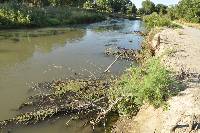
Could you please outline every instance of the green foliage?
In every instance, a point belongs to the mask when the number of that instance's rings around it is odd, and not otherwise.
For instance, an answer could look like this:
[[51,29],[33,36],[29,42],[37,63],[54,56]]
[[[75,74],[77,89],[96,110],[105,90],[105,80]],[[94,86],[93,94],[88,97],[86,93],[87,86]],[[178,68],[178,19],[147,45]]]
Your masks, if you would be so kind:
[[[82,7],[83,5],[86,1],[87,0],[15,0],[16,2],[21,3],[25,3],[29,5],[41,7],[50,6],[50,5],[53,6],[71,6]],[[5,0],[8,1],[10,0]]]
[[155,10],[155,4],[149,0],[146,0],[142,2],[142,7],[145,15],[148,15],[154,12]]
[[200,23],[200,1],[198,0],[181,0],[178,4],[178,5],[170,7],[169,9],[168,7],[168,15],[172,20],[177,19],[182,19],[188,22],[199,23]]
[[178,25],[172,23],[170,19],[166,16],[160,15],[156,13],[152,13],[154,14],[148,15],[143,17],[144,23],[145,21],[145,26],[148,28],[146,29],[150,29],[156,27],[165,27],[163,26],[169,27],[173,27],[171,28],[176,27],[178,27]]
[[177,8],[179,17],[183,18],[188,21],[198,23],[200,23],[200,1],[198,0],[181,0],[178,5]]
[[162,4],[159,4],[155,5],[152,1],[148,0],[146,0],[142,2],[142,8],[139,9],[138,12],[139,15],[149,15],[153,13],[153,12],[157,12],[159,14],[166,14],[167,12],[167,6]]
[[119,12],[126,13],[126,12],[128,8],[129,4],[132,4],[130,0],[110,0],[109,3],[114,13],[115,12]]
[[128,7],[127,12],[127,14],[132,15],[136,15],[137,13],[137,9],[135,5],[136,4],[132,4],[132,5]]
[[140,8],[137,10],[137,14],[141,16],[144,15],[144,9],[142,8]]
[[53,6],[41,8],[42,7],[31,7],[23,5],[17,4],[19,5],[15,5],[8,3],[4,4],[0,4],[0,27],[4,28],[9,27],[31,26],[41,27],[48,26],[64,25],[69,24],[76,24],[89,23],[99,21],[104,19],[104,17],[100,14],[95,11],[93,11],[65,6],[59,7],[53,7]]
[[146,62],[143,66],[133,67],[130,68],[125,75],[123,75],[113,88],[110,89],[110,96],[109,100],[114,101],[120,97],[123,97],[123,100],[118,104],[116,108],[119,112],[120,114],[125,115],[130,115],[134,114],[138,111],[138,107],[139,107],[145,103],[149,103],[155,107],[159,107],[166,104],[165,100],[166,101],[168,97],[172,94],[172,86],[175,86],[176,84],[175,80],[171,74],[165,67],[160,64],[160,60],[154,57],[146,61]]
[[133,14],[136,14],[137,13],[137,9],[135,5],[136,4],[132,4],[131,10]]
[[84,5],[84,8],[88,9],[89,7],[89,9],[93,8],[94,10],[94,8],[101,12],[117,12],[126,13],[126,12],[131,5],[132,7],[132,2],[129,0],[97,0],[95,1],[91,0],[87,0]]
[[26,25],[30,23],[30,16],[21,10],[20,10],[16,7],[13,6],[13,4],[5,4],[3,7],[1,4],[0,9],[0,25],[17,25],[15,26],[22,25]]
[[158,14],[163,14],[163,15],[167,13],[167,6],[162,4],[157,4],[155,8],[155,9]]
[[96,8],[96,6],[92,0],[88,0],[84,3],[83,8],[88,9],[92,9]]
[[155,4],[149,0],[146,0],[142,2],[142,8],[139,9],[138,12],[139,15],[149,15],[153,13],[153,12],[157,12],[159,14],[163,15],[167,14],[168,17],[172,20],[178,19],[182,19],[188,22],[200,23],[200,1],[198,0],[181,0],[177,5],[168,7],[162,4],[157,4],[155,7]]
[[178,19],[178,15],[177,11],[176,6],[172,6],[167,8],[167,13],[168,17],[172,20]]

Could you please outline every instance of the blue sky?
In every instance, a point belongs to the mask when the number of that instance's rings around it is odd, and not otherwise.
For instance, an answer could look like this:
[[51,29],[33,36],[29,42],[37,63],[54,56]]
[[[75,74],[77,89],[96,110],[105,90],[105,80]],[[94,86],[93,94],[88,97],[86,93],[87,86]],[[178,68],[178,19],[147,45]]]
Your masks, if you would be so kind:
[[[179,0],[150,0],[152,1],[156,4],[161,4],[159,3],[167,5],[177,4]],[[143,0],[131,0],[137,7],[138,8],[142,7],[141,6],[141,4]]]

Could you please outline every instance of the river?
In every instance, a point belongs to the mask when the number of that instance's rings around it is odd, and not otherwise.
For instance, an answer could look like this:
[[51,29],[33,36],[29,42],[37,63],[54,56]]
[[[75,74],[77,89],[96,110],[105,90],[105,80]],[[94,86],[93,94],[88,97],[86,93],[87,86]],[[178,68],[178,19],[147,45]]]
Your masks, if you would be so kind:
[[[73,77],[75,72],[85,77],[88,77],[92,75],[99,76],[114,59],[115,58],[104,55],[104,51],[108,46],[116,47],[129,48],[137,50],[141,48],[141,42],[143,38],[141,36],[133,34],[133,31],[138,30],[144,30],[143,23],[139,20],[129,21],[131,20],[118,19],[120,20],[111,20],[93,24],[70,28],[63,27],[57,28],[28,29],[24,30],[20,29],[16,30],[1,30],[0,33],[0,120],[11,118],[18,114],[16,110],[25,99],[33,93],[30,91],[30,87],[37,83]],[[65,123],[68,121],[68,118],[63,118],[53,122],[44,122],[31,126],[10,130],[14,133],[67,133],[65,132],[74,133],[89,133],[93,131],[90,127],[82,127],[84,121],[72,121],[68,127]],[[123,60],[118,60],[111,69],[111,73],[114,75],[119,75],[134,62]],[[102,128],[97,128],[94,132],[103,132]]]

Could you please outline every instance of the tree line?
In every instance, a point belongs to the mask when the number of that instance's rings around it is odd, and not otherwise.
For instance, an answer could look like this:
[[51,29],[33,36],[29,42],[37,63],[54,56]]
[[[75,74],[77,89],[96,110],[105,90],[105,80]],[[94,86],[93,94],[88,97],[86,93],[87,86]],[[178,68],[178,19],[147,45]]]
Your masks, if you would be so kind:
[[180,19],[184,19],[184,20],[189,22],[200,23],[200,0],[182,0],[176,5],[168,6],[161,4],[159,4],[155,5],[152,1],[148,0],[146,0],[142,2],[142,8],[138,9],[138,14],[141,15],[149,15],[155,12],[159,13],[157,14],[167,15],[171,20]]
[[99,11],[106,12],[118,12],[127,13],[131,14],[132,13],[136,14],[137,9],[135,5],[129,0],[0,0],[0,3],[11,2],[16,3],[20,3],[25,4],[31,6],[43,7],[48,6],[70,6],[83,8],[92,9],[98,9]]
[[200,0],[182,0],[176,5],[171,6],[167,6],[163,4],[157,4],[157,5],[150,0],[146,0],[142,2],[142,8],[137,9],[134,3],[131,2],[131,0],[0,0],[0,3],[10,2],[17,3],[22,3],[28,5],[40,7],[51,6],[70,6],[89,9],[94,9],[101,12],[120,13],[118,12],[125,14],[149,15],[155,12],[159,14],[166,15],[172,20],[177,19],[183,19],[187,21],[192,22],[199,23],[200,21]]

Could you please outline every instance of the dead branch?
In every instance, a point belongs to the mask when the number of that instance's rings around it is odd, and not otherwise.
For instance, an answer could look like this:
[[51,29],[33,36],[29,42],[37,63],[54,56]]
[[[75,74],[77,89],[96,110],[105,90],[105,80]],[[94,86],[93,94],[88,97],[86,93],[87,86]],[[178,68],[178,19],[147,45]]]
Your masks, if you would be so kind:
[[96,121],[90,121],[90,122],[93,126],[97,124],[104,118],[105,118],[108,113],[112,110],[115,105],[123,99],[123,97],[121,97],[119,98],[111,104],[110,105],[106,110],[102,109],[101,108],[102,112],[100,112],[96,119],[94,120]]
[[112,66],[118,59],[121,55],[120,53],[116,58],[107,68],[104,72],[105,73],[109,71],[109,70]]

